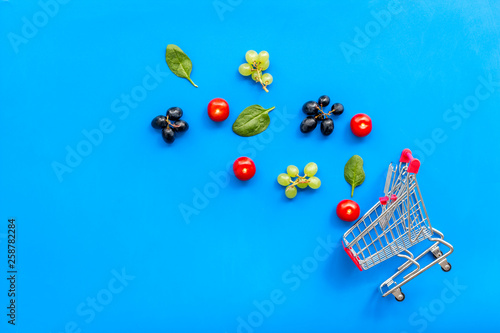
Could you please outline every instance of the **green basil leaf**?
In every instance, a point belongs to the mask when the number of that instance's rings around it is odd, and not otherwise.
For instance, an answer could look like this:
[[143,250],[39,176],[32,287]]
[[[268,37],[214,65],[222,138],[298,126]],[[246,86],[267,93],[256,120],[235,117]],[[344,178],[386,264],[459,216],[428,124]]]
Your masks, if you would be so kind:
[[276,107],[273,107],[266,109],[259,105],[251,105],[243,110],[237,118],[233,124],[232,128],[234,133],[241,136],[246,137],[253,136],[258,134],[262,132],[269,126],[270,122],[270,118],[268,113]]
[[353,197],[354,188],[360,185],[364,182],[365,178],[365,173],[363,169],[363,159],[357,155],[353,155],[348,161],[345,166],[344,171],[344,175],[345,179],[348,183],[352,185],[351,197]]
[[168,44],[166,50],[166,60],[167,64],[170,69],[176,76],[187,79],[190,83],[196,87],[199,87],[191,80],[190,76],[192,69],[192,63],[189,57],[177,46],[173,44]]

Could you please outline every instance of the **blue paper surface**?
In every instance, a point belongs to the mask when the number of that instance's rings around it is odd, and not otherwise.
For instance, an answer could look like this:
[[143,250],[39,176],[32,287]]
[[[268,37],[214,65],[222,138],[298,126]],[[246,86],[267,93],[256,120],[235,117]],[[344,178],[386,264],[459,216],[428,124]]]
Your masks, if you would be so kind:
[[[491,332],[499,330],[498,301],[499,261],[495,251],[500,226],[495,212],[498,204],[500,75],[499,31],[500,3],[493,1],[275,1],[222,0],[218,1],[11,1],[0,1],[0,230],[1,332],[215,332],[228,333],[373,331],[380,332]],[[388,164],[398,159],[403,148],[410,148],[422,163],[418,178],[431,222],[456,249],[449,259],[454,268],[446,274],[435,266],[403,287],[406,299],[400,304],[391,297],[382,298],[378,288],[403,261],[396,257],[360,273],[339,244],[343,234],[352,224],[338,220],[334,210],[339,201],[350,197],[350,187],[343,178],[343,167],[352,154],[363,156],[366,180],[353,193],[364,213],[382,196]],[[336,118],[333,135],[324,138],[318,129],[306,136],[299,131],[303,104],[324,94],[345,106],[344,114]],[[310,161],[318,163],[322,187],[300,191],[295,199],[287,200],[275,177],[293,163],[301,169]],[[230,129],[239,112],[253,103],[272,108],[270,128],[251,139],[237,136]],[[267,93],[237,70],[247,50],[268,50],[273,81]],[[191,129],[168,146],[149,122],[171,106],[180,106]],[[8,218],[16,219],[16,325],[9,324],[8,228]],[[171,73],[165,62],[166,44],[178,44],[193,61],[192,78],[199,88]],[[237,181],[232,172],[232,161],[243,155],[253,158],[258,172],[249,182]],[[215,96],[228,100],[231,116],[223,123],[214,123],[207,117],[206,106]],[[365,138],[354,137],[349,127],[350,118],[357,113],[367,113],[373,120],[373,132]]]

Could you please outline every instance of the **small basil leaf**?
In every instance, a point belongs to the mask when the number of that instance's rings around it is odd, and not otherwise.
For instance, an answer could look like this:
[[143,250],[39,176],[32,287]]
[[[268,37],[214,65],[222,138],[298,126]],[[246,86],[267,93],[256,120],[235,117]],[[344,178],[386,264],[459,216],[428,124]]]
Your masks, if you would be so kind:
[[270,122],[270,118],[268,112],[272,111],[276,107],[273,107],[266,109],[259,105],[251,105],[243,110],[237,118],[233,124],[232,128],[234,133],[241,136],[246,137],[253,136],[258,134],[262,132],[269,126]]
[[176,76],[187,79],[190,83],[196,87],[199,87],[191,80],[190,76],[192,69],[192,63],[189,57],[177,46],[173,44],[168,44],[166,50],[166,60],[167,64],[170,69]]
[[352,186],[351,197],[353,197],[354,188],[360,185],[364,182],[365,178],[365,173],[363,169],[363,159],[357,155],[353,155],[348,161],[345,166],[344,171],[344,176],[346,181]]

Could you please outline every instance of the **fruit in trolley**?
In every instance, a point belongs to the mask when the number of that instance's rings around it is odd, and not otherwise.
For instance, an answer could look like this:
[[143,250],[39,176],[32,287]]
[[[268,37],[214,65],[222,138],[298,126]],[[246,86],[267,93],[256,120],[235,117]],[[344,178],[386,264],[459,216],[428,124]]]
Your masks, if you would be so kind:
[[[379,288],[383,298],[391,294],[399,303],[405,299],[405,295],[402,291],[402,286],[434,265],[440,266],[443,271],[448,272],[453,268],[446,258],[454,251],[453,246],[444,239],[444,234],[434,228],[430,223],[419,186],[416,178],[420,165],[420,161],[413,157],[411,150],[404,149],[399,159],[399,163],[391,163],[388,169],[384,191],[384,195],[345,233],[342,239],[344,250],[360,271],[367,270],[392,257],[397,256],[407,260],[402,265],[399,261],[397,272],[384,281]],[[422,247],[415,252],[414,245],[427,240],[429,247],[421,252]],[[346,206],[344,199],[337,208],[337,214],[342,213]],[[423,257],[430,253],[435,259],[430,263]],[[448,248],[447,252],[442,250]],[[421,264],[425,260],[425,265]]]

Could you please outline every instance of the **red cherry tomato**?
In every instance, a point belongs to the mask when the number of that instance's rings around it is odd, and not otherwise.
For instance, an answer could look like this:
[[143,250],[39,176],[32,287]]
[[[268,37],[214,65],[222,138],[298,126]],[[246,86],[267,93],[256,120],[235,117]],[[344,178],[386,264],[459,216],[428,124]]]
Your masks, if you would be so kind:
[[252,178],[256,172],[256,168],[254,163],[250,158],[246,157],[238,157],[233,164],[233,170],[235,175],[239,180],[246,181]]
[[368,115],[364,114],[355,114],[351,120],[350,125],[353,134],[359,137],[363,137],[368,135],[371,132],[372,128],[372,121],[370,117]]
[[220,98],[215,98],[209,102],[208,107],[208,115],[210,119],[216,122],[220,122],[223,121],[228,118],[229,114],[229,108],[228,104],[224,99]]
[[336,211],[336,212],[339,218],[344,221],[351,222],[357,220],[360,214],[360,209],[359,205],[355,202],[351,200],[341,200],[337,206]]

